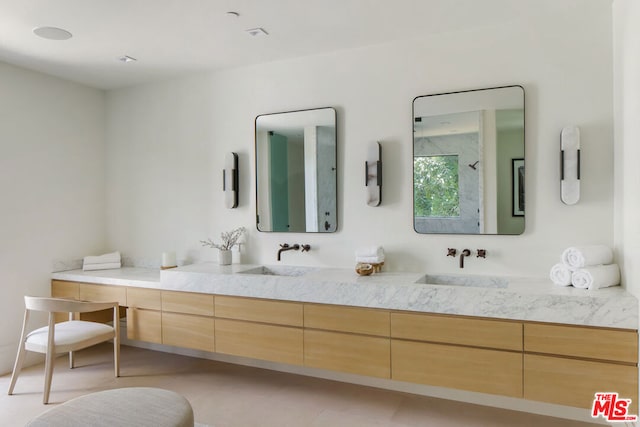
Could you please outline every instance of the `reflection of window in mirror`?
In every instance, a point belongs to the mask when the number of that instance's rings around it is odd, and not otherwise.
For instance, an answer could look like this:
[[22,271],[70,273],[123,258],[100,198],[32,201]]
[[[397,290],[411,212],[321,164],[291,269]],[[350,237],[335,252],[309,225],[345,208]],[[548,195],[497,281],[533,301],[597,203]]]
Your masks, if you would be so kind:
[[446,155],[442,156],[414,156],[414,216],[419,217],[460,217],[460,211],[458,177],[458,155]]

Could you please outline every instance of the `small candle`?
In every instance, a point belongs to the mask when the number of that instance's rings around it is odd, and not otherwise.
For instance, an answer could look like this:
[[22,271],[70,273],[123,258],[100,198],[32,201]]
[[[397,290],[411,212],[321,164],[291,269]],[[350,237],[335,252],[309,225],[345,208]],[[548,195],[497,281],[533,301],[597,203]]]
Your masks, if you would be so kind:
[[162,267],[173,267],[177,265],[176,262],[176,256],[175,252],[163,252],[162,255]]

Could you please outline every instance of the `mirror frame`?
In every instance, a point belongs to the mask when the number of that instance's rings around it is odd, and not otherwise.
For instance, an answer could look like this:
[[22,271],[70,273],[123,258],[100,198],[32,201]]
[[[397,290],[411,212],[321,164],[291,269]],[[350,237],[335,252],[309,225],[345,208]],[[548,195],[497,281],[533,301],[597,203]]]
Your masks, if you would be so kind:
[[[338,231],[339,223],[338,176],[338,128],[337,111],[335,107],[328,106],[323,107],[293,110],[262,114],[257,115],[254,120],[254,161],[255,183],[255,199],[256,205],[255,209],[256,215],[256,228],[259,232],[270,233],[282,233],[286,234],[301,233],[314,233],[323,234],[334,233]],[[311,112],[317,110],[331,110],[333,114],[335,143],[334,150],[334,156],[335,164],[334,168],[335,176],[335,224],[330,224],[330,228],[320,231],[285,231],[263,230],[259,229],[259,199],[258,150],[258,118],[266,116],[272,116],[282,114]]]
[[[415,127],[416,109],[415,102],[420,98],[469,93],[491,90],[513,88],[519,88],[522,92],[522,150],[524,162],[526,166],[526,94],[523,85],[506,85],[501,86],[437,93],[417,96],[412,101],[412,159],[411,157],[412,168],[412,224],[414,231],[418,234],[438,234],[492,236],[518,236],[523,234],[526,230],[526,211],[521,215],[516,216],[523,216],[523,227],[521,233],[456,233],[447,231],[443,232],[419,232],[416,228],[415,205],[416,200],[414,195],[415,187],[415,181],[413,177],[415,170],[414,161],[415,163],[415,151],[416,147],[415,140]],[[512,196],[515,191],[512,184],[510,187]],[[526,179],[525,182],[525,195],[524,200],[526,200]]]

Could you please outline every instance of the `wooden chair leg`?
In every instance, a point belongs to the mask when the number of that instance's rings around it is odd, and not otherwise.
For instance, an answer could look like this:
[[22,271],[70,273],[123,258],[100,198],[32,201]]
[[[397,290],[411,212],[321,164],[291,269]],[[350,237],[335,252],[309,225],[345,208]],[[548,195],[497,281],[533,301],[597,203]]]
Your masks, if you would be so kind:
[[45,380],[43,398],[43,403],[48,404],[49,397],[52,379],[54,360],[54,355],[52,351],[48,349],[49,350],[46,354],[45,361]]
[[54,364],[55,346],[54,342],[55,328],[55,313],[50,311],[49,315],[48,330],[48,339],[47,350],[45,358],[45,381],[43,397],[43,403],[46,404],[48,403],[51,385]]
[[120,334],[119,311],[119,307],[115,307],[114,310],[113,326],[114,328],[114,336],[113,340],[114,346],[114,364],[115,376],[118,377],[120,376]]
[[12,395],[18,377],[21,372],[22,367],[24,360],[26,352],[24,342],[21,342],[19,346],[13,371],[10,384],[8,391],[8,395]]
[[114,339],[114,361],[115,377],[119,377],[120,375],[120,348],[119,343],[117,339]]

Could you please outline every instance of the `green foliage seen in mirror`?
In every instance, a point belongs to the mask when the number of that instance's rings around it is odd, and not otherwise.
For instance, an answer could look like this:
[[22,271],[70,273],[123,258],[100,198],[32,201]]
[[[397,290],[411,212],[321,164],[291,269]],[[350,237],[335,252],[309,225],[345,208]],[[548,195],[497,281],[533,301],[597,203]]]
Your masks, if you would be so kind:
[[458,179],[458,155],[444,155],[442,156],[426,156],[414,157],[414,217],[459,217],[460,213]]

